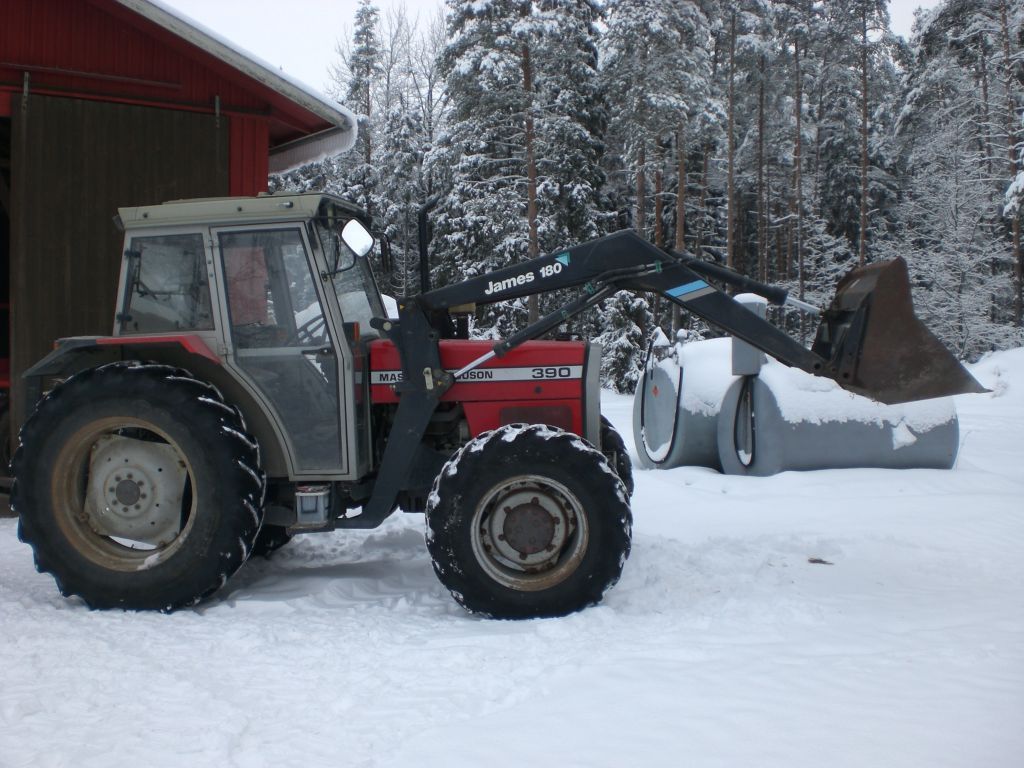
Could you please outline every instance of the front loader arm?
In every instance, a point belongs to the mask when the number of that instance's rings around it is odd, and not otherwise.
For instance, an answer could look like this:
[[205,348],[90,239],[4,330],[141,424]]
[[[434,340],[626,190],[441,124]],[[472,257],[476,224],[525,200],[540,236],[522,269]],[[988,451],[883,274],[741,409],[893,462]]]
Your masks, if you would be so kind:
[[[495,346],[493,351],[461,370],[458,375],[503,354],[516,345],[541,335],[618,289],[655,292],[786,364],[835,381],[844,389],[890,404],[985,390],[913,313],[907,265],[901,258],[853,269],[839,284],[831,306],[824,312],[793,298],[782,288],[766,285],[712,263],[654,247],[630,229],[421,295],[422,306],[436,312],[463,303],[489,303],[562,288],[582,287],[580,297]],[[771,302],[822,315],[814,344],[809,350],[708,282],[708,278],[724,282],[738,290],[756,293]]]
[[449,286],[421,294],[420,299],[425,309],[438,310],[469,303],[483,304],[518,298],[549,291],[605,282],[625,274],[636,274],[660,268],[668,259],[666,254],[645,241],[631,230],[625,230],[557,252],[513,265]]
[[657,293],[787,364],[817,375],[826,371],[828,361],[808,350],[770,323],[758,317],[708,282],[705,277],[718,277],[741,289],[757,293],[777,304],[787,303],[787,291],[759,283],[739,274],[708,263],[662,250],[652,245],[630,229],[474,278],[459,284],[434,290],[419,296],[424,309],[436,311],[467,303],[486,304],[560,289],[581,287],[581,297],[495,346],[494,355],[500,356],[516,345],[544,333],[617,290],[643,291]]
[[[676,264],[668,267],[661,272],[620,281],[621,288],[659,293],[690,312],[719,327],[786,364],[816,375],[827,375],[828,361],[809,350],[768,321],[763,319],[723,292],[712,286],[693,271],[684,266]],[[751,290],[760,295],[761,291]],[[775,302],[781,305],[785,301]]]

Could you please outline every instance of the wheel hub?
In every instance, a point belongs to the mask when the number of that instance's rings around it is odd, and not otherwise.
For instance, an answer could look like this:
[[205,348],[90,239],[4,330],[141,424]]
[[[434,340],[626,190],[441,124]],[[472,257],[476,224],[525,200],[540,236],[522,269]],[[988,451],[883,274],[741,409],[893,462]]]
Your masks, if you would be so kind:
[[513,550],[528,556],[545,550],[551,545],[556,529],[556,520],[539,503],[535,496],[529,503],[521,504],[514,508],[508,507],[504,510],[506,514],[502,530],[504,540]]
[[576,528],[576,519],[568,503],[550,488],[542,488],[523,481],[508,489],[500,497],[488,516],[481,521],[480,539],[485,550],[494,561],[507,568],[526,573],[540,573],[555,565]]
[[133,506],[139,502],[143,497],[142,490],[142,485],[131,479],[126,479],[119,482],[114,489],[114,499],[115,503],[125,506]]
[[114,435],[107,435],[98,439],[93,446],[90,460],[88,489],[85,510],[92,528],[101,535],[129,540],[153,546],[161,546],[171,541],[180,532],[182,520],[181,507],[187,473],[185,465],[174,448],[166,444]]

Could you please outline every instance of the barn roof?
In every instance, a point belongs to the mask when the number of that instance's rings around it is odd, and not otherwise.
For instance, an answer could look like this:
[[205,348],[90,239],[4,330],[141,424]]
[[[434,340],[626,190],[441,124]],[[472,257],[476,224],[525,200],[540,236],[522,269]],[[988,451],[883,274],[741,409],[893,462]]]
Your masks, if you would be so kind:
[[114,0],[119,4],[183,40],[195,46],[324,121],[323,130],[271,148],[270,167],[271,172],[279,172],[320,157],[347,151],[354,145],[357,133],[357,122],[354,114],[309,86],[287,75],[175,9],[157,0]]

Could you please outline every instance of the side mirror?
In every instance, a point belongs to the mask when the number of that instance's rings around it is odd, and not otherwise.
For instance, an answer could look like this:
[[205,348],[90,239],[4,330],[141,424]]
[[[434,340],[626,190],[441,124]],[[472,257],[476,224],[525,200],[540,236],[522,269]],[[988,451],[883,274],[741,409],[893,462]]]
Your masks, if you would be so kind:
[[358,219],[352,219],[347,222],[342,231],[342,240],[351,251],[358,257],[366,256],[372,248],[374,244],[374,239],[372,235]]

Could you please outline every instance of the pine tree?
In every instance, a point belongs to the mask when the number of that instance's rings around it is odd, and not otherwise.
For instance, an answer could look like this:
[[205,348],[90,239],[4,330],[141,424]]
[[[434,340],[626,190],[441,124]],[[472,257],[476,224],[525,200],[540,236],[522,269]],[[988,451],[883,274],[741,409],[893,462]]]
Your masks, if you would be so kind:
[[424,131],[417,112],[407,108],[404,99],[393,105],[384,127],[383,138],[379,151],[380,161],[388,170],[380,179],[379,216],[383,223],[383,229],[391,242],[393,267],[389,288],[394,295],[405,297],[418,292],[419,283],[417,213],[425,194],[422,167],[424,149]]
[[[529,103],[523,86],[522,47],[518,26],[531,10],[530,3],[523,0],[481,0],[477,2],[448,1],[448,43],[441,57],[441,68],[452,107],[430,158],[431,167],[445,169],[449,184],[435,220],[435,284],[445,284],[488,272],[526,258],[529,238],[526,216],[526,169],[524,159],[524,119]],[[523,326],[526,318],[516,306],[487,308],[480,319],[483,327],[499,326],[502,332]]]
[[999,187],[992,182],[992,146],[998,142],[986,117],[994,106],[984,102],[988,88],[978,88],[979,55],[987,55],[992,42],[983,31],[990,26],[983,21],[992,8],[983,1],[944,6],[921,26],[913,42],[914,56],[904,82],[905,104],[898,121],[897,134],[904,156],[903,200],[900,209],[903,237],[891,248],[908,259],[915,282],[916,309],[929,326],[960,355],[974,357],[987,350],[1021,341],[1020,332],[1009,322],[1001,322],[996,307],[1012,304],[1010,286],[1004,277],[1012,263],[1012,240],[1001,219]]
[[[684,176],[689,137],[710,147],[707,130],[700,123],[709,115],[710,35],[707,20],[700,5],[692,0],[653,1],[649,0],[622,0],[610,8],[607,31],[602,42],[602,76],[611,105],[608,136],[613,158],[607,166],[615,182],[611,191],[621,212],[620,222],[631,225],[659,246],[668,243],[667,228],[673,224],[680,228],[685,227],[685,209],[665,205],[669,200],[667,179],[673,176],[667,162],[675,144],[676,168],[682,167]],[[653,298],[653,312],[658,323],[668,326],[679,322],[679,315],[658,297]],[[685,198],[687,179],[676,176],[674,186],[678,197]],[[653,325],[643,327],[635,354],[642,354],[645,347],[644,336],[653,331]]]
[[647,235],[648,177],[659,146],[675,134],[681,119],[686,117],[691,106],[687,98],[687,87],[692,84],[688,72],[692,60],[686,53],[695,42],[689,36],[694,20],[690,3],[685,0],[620,0],[611,9],[603,42],[603,72],[608,94],[616,106],[610,113],[609,129],[634,182],[633,209],[633,224],[642,234]]
[[[606,118],[598,74],[597,49],[599,10],[591,0],[539,0],[530,18],[520,26],[530,43],[533,78],[530,106],[533,128],[537,253],[549,253],[567,245],[593,239],[604,232],[610,217],[603,210],[601,194],[606,177],[601,167],[602,141]],[[547,313],[568,300],[568,291],[537,295],[533,305],[537,313]],[[573,321],[571,330],[588,337],[597,331],[597,316],[589,313]]]
[[[484,3],[450,3],[449,42],[441,62],[452,107],[436,149],[431,153],[431,165],[448,169],[449,187],[436,222],[439,261],[438,278],[444,281],[480,274],[540,253],[596,236],[600,232],[599,192],[604,179],[599,165],[603,116],[597,73],[596,46],[598,10],[590,0],[543,0],[537,4],[501,1]],[[495,326],[503,334],[517,329],[526,319],[518,302],[486,309],[478,320],[481,331]],[[543,302],[535,299],[528,314],[535,316]]]
[[344,67],[338,73],[344,83],[342,102],[358,115],[358,135],[355,150],[340,161],[340,169],[347,180],[345,197],[364,209],[372,216],[374,212],[378,170],[374,160],[374,86],[381,69],[381,51],[379,39],[379,12],[371,0],[360,0],[356,14],[352,40],[349,49],[341,51]]
[[620,291],[607,300],[603,313],[604,331],[594,340],[602,346],[601,376],[604,383],[620,393],[633,393],[639,379],[647,344],[647,329],[652,327],[653,319],[648,302],[641,296],[629,291]]
[[591,239],[601,234],[606,216],[601,209],[600,196],[605,176],[600,164],[606,115],[599,81],[597,41],[600,12],[594,0],[539,0],[534,20],[535,110],[536,115],[540,251],[550,252],[566,245]]

